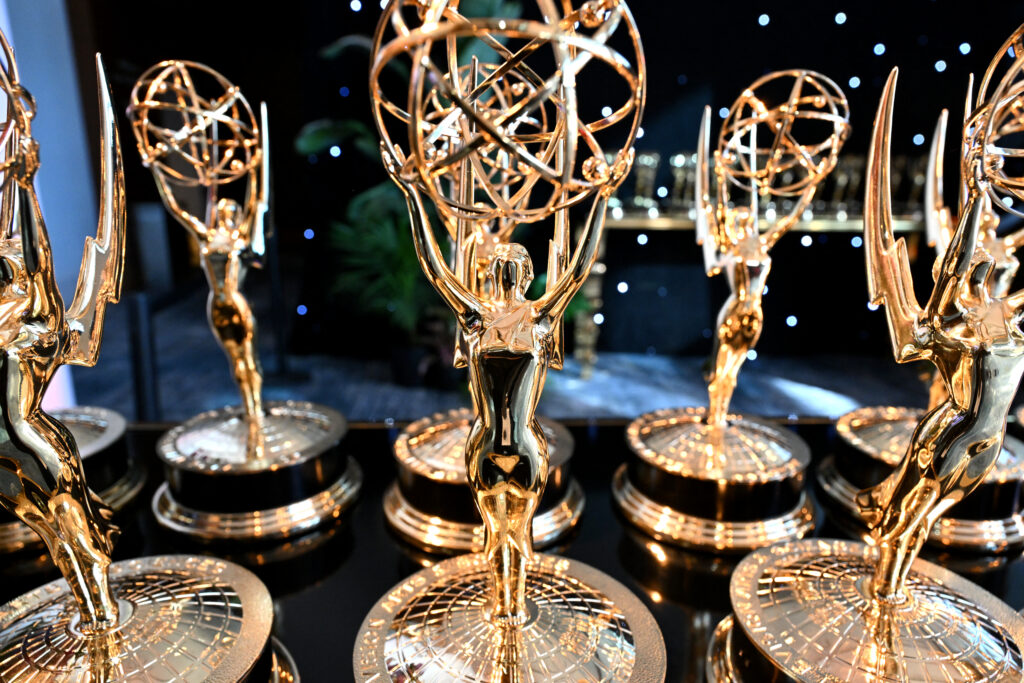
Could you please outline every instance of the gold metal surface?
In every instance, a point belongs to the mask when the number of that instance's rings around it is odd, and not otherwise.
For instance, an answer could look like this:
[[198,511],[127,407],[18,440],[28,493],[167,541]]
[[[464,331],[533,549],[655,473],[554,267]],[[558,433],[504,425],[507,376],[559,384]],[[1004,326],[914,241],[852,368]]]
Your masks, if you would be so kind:
[[118,621],[118,606],[108,585],[107,570],[117,530],[110,522],[111,510],[88,489],[74,439],[64,426],[42,411],[40,403],[51,378],[61,364],[92,366],[97,362],[106,305],[119,297],[124,256],[124,182],[115,120],[101,59],[96,60],[101,115],[101,180],[100,215],[96,238],[88,237],[75,295],[67,310],[57,287],[48,236],[34,189],[34,177],[39,165],[39,148],[30,131],[36,105],[19,81],[13,53],[5,38],[0,34],[4,63],[0,71],[0,86],[6,98],[6,117],[0,135],[3,154],[0,205],[0,338],[4,361],[3,450],[0,459],[0,504],[39,534],[70,586],[86,632],[103,631]]
[[160,438],[157,444],[157,453],[161,460],[173,467],[205,473],[242,473],[274,470],[304,462],[336,445],[347,430],[347,422],[340,413],[328,407],[310,402],[288,400],[265,403],[262,430],[264,446],[259,458],[254,458],[245,447],[249,437],[248,416],[243,406],[231,406],[202,413],[171,429]]
[[[78,447],[83,462],[93,455],[103,451],[125,436],[127,424],[124,418],[116,412],[96,407],[78,407],[53,411],[52,416],[68,429]],[[122,476],[108,487],[97,492],[100,499],[116,514],[138,496],[147,481],[145,468],[130,460]],[[18,520],[0,525],[0,552],[7,553],[19,552],[27,548],[35,549],[43,545],[43,540],[29,527]]]
[[167,483],[161,485],[152,499],[152,510],[158,522],[170,530],[205,541],[252,540],[277,540],[304,534],[337,518],[355,502],[362,484],[362,471],[354,458],[348,457],[345,471],[337,481],[327,488],[306,499],[272,509],[230,513],[195,510],[175,501]]
[[[485,525],[459,522],[432,515],[425,514],[405,499],[396,482],[385,491],[383,503],[385,516],[391,526],[401,537],[414,546],[426,552],[482,552],[485,547]],[[564,497],[549,509],[539,510],[532,520],[533,547],[542,548],[552,545],[577,526],[582,515],[585,502],[585,496],[582,487],[573,479],[567,486]]]
[[[922,559],[915,559],[905,583],[906,602],[898,604],[874,598],[873,575],[880,561],[878,548],[853,541],[807,539],[760,549],[747,556],[734,571],[730,591],[735,614],[734,630],[740,626],[757,649],[790,677],[802,681],[954,681],[1017,682],[1024,677],[1021,649],[1024,644],[1024,619],[992,595],[966,579]],[[712,670],[728,672],[735,667],[721,666],[723,643],[717,636],[710,649]],[[715,680],[724,681],[742,680],[734,673]]]
[[[999,164],[987,158],[1015,120],[1006,108],[1020,105],[1019,92],[1007,93],[1004,80],[995,92],[1009,99],[986,101],[986,85],[999,62],[998,57],[990,66],[964,128],[960,172],[964,190],[960,215],[940,265],[933,270],[936,282],[925,308],[918,305],[911,281],[905,243],[891,235],[888,161],[897,69],[890,74],[878,110],[868,163],[865,240],[870,295],[874,304],[884,303],[897,362],[927,359],[937,367],[945,385],[947,397],[924,416],[900,465],[887,480],[858,496],[858,503],[882,554],[872,587],[880,600],[903,600],[905,575],[935,523],[949,507],[976,489],[999,456],[1008,412],[1024,369],[1024,335],[1019,328],[1024,299],[1021,293],[998,297],[991,290],[994,260],[978,239],[997,187],[1010,186]],[[1006,77],[1012,80],[1023,64],[1017,59]],[[1006,44],[1020,43],[1020,30]]]
[[0,607],[0,679],[7,681],[33,680],[54,682],[156,680],[180,683],[232,683],[244,679],[258,661],[270,636],[273,611],[269,593],[253,573],[220,559],[179,556],[164,556],[124,561],[110,565],[110,582],[120,608],[115,628],[96,634],[86,629],[76,602],[64,580],[56,580]]
[[[634,665],[623,636],[628,627],[607,598],[576,593],[564,572],[607,579],[587,568],[533,554],[532,522],[548,475],[548,446],[535,413],[548,369],[562,366],[562,315],[596,260],[608,199],[629,171],[646,91],[646,72],[640,38],[625,1],[538,2],[539,19],[462,16],[456,2],[393,0],[386,7],[375,35],[370,87],[385,167],[406,196],[420,267],[458,320],[458,362],[468,366],[475,416],[465,447],[466,473],[486,530],[483,554],[451,559],[431,568],[440,596],[477,595],[473,602],[436,600],[432,593],[398,595],[370,615],[355,662],[357,676],[425,680],[433,676],[472,680],[526,676],[533,668],[546,680],[576,674],[595,680],[663,680],[664,654]],[[535,272],[525,247],[502,238],[487,245],[484,235],[509,235],[519,223],[552,222],[545,294],[533,301],[524,296]],[[576,86],[586,73],[601,74],[609,98],[623,95],[610,115],[588,120],[578,109]],[[430,199],[455,245],[454,265],[449,267],[436,240],[424,199]],[[410,61],[408,85],[389,92],[381,74],[394,60]],[[399,616],[397,638],[378,638],[390,612]],[[576,211],[588,213],[571,248],[569,226]],[[655,626],[643,648],[664,652]],[[599,619],[591,618],[590,605],[602,604]],[[409,586],[425,583],[427,574],[414,575]],[[484,54],[466,54],[466,45],[480,47]],[[576,646],[564,640],[567,631],[580,639]],[[640,605],[636,619],[653,621]],[[418,642],[439,651],[417,653]],[[579,607],[587,612],[581,621],[574,616]],[[566,568],[552,576],[550,565]]]
[[[709,404],[707,424],[720,431],[727,427],[728,411],[740,368],[759,338],[763,323],[762,296],[771,264],[769,253],[774,245],[801,217],[822,180],[835,167],[838,154],[850,130],[848,104],[840,88],[827,77],[811,71],[795,70],[769,73],[757,80],[734,102],[722,126],[713,158],[710,151],[711,108],[705,107],[698,144],[695,192],[697,242],[703,245],[705,266],[709,276],[724,272],[732,292],[720,311],[713,353],[713,369],[709,373]],[[762,226],[758,200],[769,197],[796,197],[792,210],[767,227]],[[831,124],[831,134],[819,142],[800,144],[801,125],[811,121]],[[770,107],[763,92],[778,87],[784,83],[788,99]],[[711,174],[717,179],[717,193],[712,199]],[[787,171],[797,171],[793,179],[786,182]]]
[[[837,435],[852,447],[892,467],[898,466],[910,443],[914,432],[926,411],[918,409],[890,407],[864,407],[841,416],[836,425]],[[1006,552],[1024,546],[1024,516],[1018,511],[1005,518],[981,519],[958,518],[955,506],[949,514],[939,519],[930,532],[928,542],[938,546],[990,553]],[[860,521],[860,511],[856,501],[858,489],[845,478],[836,466],[835,456],[829,456],[818,464],[816,475],[819,485],[828,498],[838,504],[841,511]],[[999,456],[984,478],[982,484],[996,484],[1016,481],[1024,477],[1024,443],[1006,435]],[[871,536],[862,528],[853,532],[871,542]]]
[[[249,430],[248,453],[253,460],[262,457],[264,408],[262,400],[262,373],[256,348],[254,315],[241,290],[249,264],[259,264],[264,252],[264,218],[268,204],[266,170],[268,161],[267,116],[263,105],[259,123],[240,89],[211,68],[194,62],[168,60],[151,67],[135,83],[128,112],[143,163],[151,170],[166,207],[197,241],[201,265],[211,288],[207,308],[209,324],[229,360],[235,381],[239,388]],[[202,211],[190,208],[201,194]]]
[[[425,478],[448,487],[469,485],[466,467],[465,446],[474,418],[472,409],[454,409],[415,421],[402,430],[394,444],[395,455],[400,471],[416,474],[417,481],[409,486],[430,487],[417,478]],[[426,552],[479,552],[484,550],[485,530],[483,525],[451,520],[439,510],[420,510],[408,500],[397,482],[386,490],[383,502],[385,516],[394,531],[414,546]],[[561,499],[554,504],[538,510],[533,520],[533,540],[536,547],[549,546],[574,528],[580,520],[585,502],[583,490],[575,480],[570,480]],[[559,423],[541,418],[539,423],[548,443],[549,471],[565,465],[572,455],[575,444],[569,431]],[[436,494],[447,499],[452,492]],[[442,489],[429,489],[438,493]]]
[[526,589],[527,619],[516,629],[505,628],[490,617],[489,560],[479,553],[451,558],[414,574],[386,594],[370,612],[360,628],[353,664],[357,681],[402,680],[483,683],[494,681],[663,681],[666,663],[664,643],[655,621],[640,601],[618,582],[579,562],[539,553],[530,561]]
[[686,514],[648,498],[630,482],[627,472],[627,465],[623,464],[615,473],[612,484],[613,498],[628,521],[655,539],[687,547],[723,552],[744,553],[753,549],[805,536],[814,530],[816,519],[814,507],[806,493],[802,493],[795,508],[780,516],[750,521],[720,521]]
[[271,643],[273,650],[273,657],[270,683],[300,683],[301,679],[295,662],[290,653],[276,637],[271,637]]
[[775,427],[748,417],[733,414],[728,416],[728,429],[718,432],[710,422],[705,408],[688,407],[655,411],[636,418],[627,428],[627,440],[635,455],[661,470],[672,475],[713,480],[723,482],[758,482],[789,479],[801,475],[810,463],[810,452],[806,444],[792,431]]
[[[449,483],[468,484],[466,465],[465,448],[475,415],[472,409],[461,408],[440,413],[412,422],[401,431],[394,444],[395,457],[400,466],[434,481]],[[564,426],[551,420],[539,419],[539,423],[548,445],[549,461],[555,459],[562,463],[571,457],[574,447],[572,436]]]

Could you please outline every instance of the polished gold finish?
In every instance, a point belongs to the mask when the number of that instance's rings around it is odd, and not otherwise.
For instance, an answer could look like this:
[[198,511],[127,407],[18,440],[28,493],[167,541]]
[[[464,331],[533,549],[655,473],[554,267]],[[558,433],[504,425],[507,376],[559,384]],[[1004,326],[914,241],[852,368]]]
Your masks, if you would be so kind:
[[[187,683],[244,681],[260,659],[271,635],[273,609],[269,593],[254,574],[236,565],[214,558],[166,556],[123,561],[110,566],[110,579],[120,610],[116,627],[96,634],[88,630],[62,580],[54,581],[0,607],[0,679],[7,681],[124,681],[155,680]],[[289,665],[280,663],[282,672]]]
[[[761,300],[771,263],[769,253],[772,247],[801,217],[819,185],[836,164],[838,154],[850,130],[848,105],[845,96],[835,83],[820,74],[802,69],[770,73],[757,80],[734,102],[722,126],[714,158],[710,158],[711,107],[705,107],[698,146],[695,190],[697,243],[703,244],[705,267],[710,276],[724,271],[732,293],[720,310],[709,383],[709,407],[706,424],[719,432],[727,427],[728,410],[740,368],[760,336],[763,319]],[[769,197],[796,197],[792,210],[767,228],[761,226],[758,199]],[[830,123],[833,131],[822,142],[799,144],[800,125],[809,121]],[[784,82],[789,93],[786,101],[771,108],[760,92],[777,87]],[[717,180],[717,195],[711,196],[711,172]],[[783,178],[789,169],[799,174],[787,183]]]
[[[175,219],[187,229],[198,244],[200,261],[211,289],[207,309],[210,326],[228,358],[245,407],[250,436],[248,452],[251,458],[260,459],[263,447],[262,423],[265,415],[262,399],[262,373],[257,353],[255,319],[241,289],[249,265],[262,259],[264,248],[264,216],[268,206],[266,170],[268,166],[267,118],[265,105],[258,123],[245,97],[237,87],[211,68],[190,61],[162,61],[143,74],[134,85],[129,112],[142,161],[152,172],[163,201]],[[200,215],[188,206],[201,193],[205,204]],[[229,196],[233,191],[243,193],[241,202]]]
[[[124,443],[127,424],[122,416],[112,411],[95,407],[79,407],[54,411],[51,416],[66,427],[73,437],[84,465],[88,470],[90,458],[96,456],[102,459],[105,452],[119,442],[122,449],[127,447]],[[124,508],[137,497],[146,483],[146,468],[128,458],[119,477],[107,486],[97,491],[99,497],[115,514]],[[0,552],[9,553],[19,552],[26,549],[36,550],[43,545],[43,540],[29,527],[18,520],[0,524]]]
[[[736,614],[731,631],[740,631],[756,648],[752,654],[767,657],[790,679],[802,681],[1019,681],[1024,674],[1020,648],[1024,645],[1024,620],[994,596],[957,574],[917,558],[906,582],[907,601],[899,606],[873,598],[872,577],[880,558],[876,547],[850,541],[808,539],[757,550],[739,564],[731,581],[731,600]],[[709,647],[709,681],[760,681],[765,677],[743,676],[743,660],[729,652],[738,642],[724,621]]]
[[[663,645],[653,631],[644,634],[647,661],[633,657],[635,645],[624,636],[624,619],[643,619],[643,608],[624,616],[602,595],[581,584],[578,592],[565,574],[600,577],[589,585],[612,583],[592,570],[534,552],[531,528],[549,471],[548,444],[535,414],[548,369],[562,364],[562,313],[589,274],[600,242],[608,199],[629,171],[646,88],[642,47],[629,9],[621,0],[592,0],[580,5],[539,0],[540,20],[464,17],[452,1],[393,0],[384,10],[375,38],[370,84],[384,164],[407,198],[420,267],[459,321],[458,362],[468,366],[475,416],[465,447],[466,473],[485,527],[484,553],[445,561],[410,579],[410,589],[436,576],[436,587],[414,592],[399,589],[369,616],[354,664],[359,678],[488,680],[531,676],[623,680],[662,680],[664,673]],[[545,294],[533,301],[524,296],[535,272],[526,248],[505,238],[518,224],[552,219]],[[622,92],[622,103],[610,115],[588,122],[576,103],[576,79],[582,70],[604,72],[610,93]],[[455,243],[454,266],[448,267],[437,244],[424,199],[430,200]],[[382,85],[381,73],[390,62],[410,59],[409,85],[391,93]],[[571,212],[590,207],[573,248],[570,243]],[[614,129],[617,150],[601,146]],[[484,56],[464,53],[466,45],[482,48]],[[455,597],[468,591],[479,597],[470,602]],[[565,632],[578,633],[578,644],[565,641]]]
[[901,600],[908,569],[938,518],[980,484],[1000,453],[1007,415],[1024,369],[1024,336],[1018,327],[1023,306],[1020,293],[997,298],[990,287],[994,259],[979,245],[978,234],[985,222],[992,186],[1004,184],[997,171],[981,164],[993,139],[988,125],[1005,114],[1006,101],[983,101],[984,87],[964,129],[961,177],[964,184],[963,207],[940,267],[935,269],[936,283],[926,307],[918,305],[911,282],[905,242],[894,239],[890,227],[888,154],[897,70],[890,75],[879,107],[868,166],[865,237],[870,292],[873,303],[884,303],[897,362],[929,359],[942,375],[948,397],[924,416],[899,467],[886,481],[858,495],[858,504],[882,552],[873,587],[880,600]]
[[193,509],[175,500],[167,483],[162,484],[153,497],[152,508],[155,517],[161,525],[178,533],[206,541],[229,541],[278,540],[303,534],[339,518],[355,499],[362,484],[362,473],[354,459],[348,457],[346,468],[341,477],[329,487],[307,499],[270,509],[240,512],[218,512]]
[[[945,384],[946,398],[922,416],[898,465],[884,481],[856,495],[858,511],[871,530],[873,544],[818,539],[779,544],[750,553],[732,574],[730,594],[735,616],[732,632],[715,639],[710,649],[711,670],[723,672],[725,680],[766,680],[765,671],[801,681],[894,680],[1021,681],[1024,677],[1024,619],[998,599],[967,580],[917,557],[923,544],[941,516],[983,483],[1001,453],[1008,411],[1024,370],[1024,292],[995,297],[991,283],[995,261],[978,239],[989,206],[1004,206],[998,195],[1016,197],[1018,180],[1009,177],[1004,158],[1019,154],[998,144],[1019,129],[1018,118],[1023,99],[1024,25],[1001,47],[986,73],[963,130],[960,176],[963,186],[959,215],[951,220],[955,227],[938,267],[934,269],[935,285],[926,306],[919,306],[913,290],[905,242],[892,234],[889,152],[897,70],[891,72],[878,109],[869,153],[865,207],[865,249],[871,301],[884,305],[897,362],[927,359],[937,367]],[[994,74],[1005,54],[1013,55],[1012,63],[990,92]],[[731,652],[731,669],[721,662]],[[749,656],[735,655],[743,647]]]
[[[254,460],[246,446],[250,438],[250,424],[244,407],[236,406],[204,412],[167,431],[157,442],[157,456],[174,472],[175,480],[162,485],[152,499],[152,509],[158,522],[167,529],[204,541],[241,541],[274,540],[302,534],[339,518],[357,499],[362,483],[362,472],[355,459],[338,452],[338,445],[348,428],[344,416],[326,406],[302,401],[274,401],[264,404],[261,457]],[[183,492],[197,498],[196,485],[202,485],[213,495],[221,495],[231,506],[219,509],[216,501],[201,499],[190,505],[180,499]],[[277,502],[272,505],[259,505],[269,492]],[[276,484],[258,480],[263,476],[277,476]],[[252,477],[251,486],[246,486],[240,477]],[[336,468],[332,476],[326,468]]]
[[61,364],[92,366],[97,362],[106,305],[119,297],[124,256],[124,184],[115,119],[101,61],[97,55],[101,124],[101,180],[100,215],[96,238],[88,238],[74,299],[66,310],[56,284],[50,244],[34,189],[34,176],[39,166],[39,148],[30,131],[36,105],[19,81],[12,50],[0,34],[5,63],[0,71],[0,85],[6,97],[7,115],[0,136],[4,154],[0,190],[0,281],[0,345],[4,350],[4,454],[0,462],[0,477],[3,481],[0,503],[42,537],[53,559],[71,587],[85,632],[102,632],[117,623],[119,609],[108,584],[107,571],[117,530],[110,522],[111,510],[88,489],[74,439],[64,426],[42,411],[40,403],[53,374]]
[[[891,407],[865,407],[842,416],[837,420],[836,429],[841,442],[888,468],[897,468],[910,443],[913,435],[926,410]],[[977,509],[967,517],[955,506],[933,526],[927,541],[934,546],[986,553],[1005,553],[1024,546],[1024,516],[1014,503],[1014,511],[984,515]],[[1014,489],[1024,477],[1024,443],[1006,435],[996,462],[983,478],[977,497],[988,498],[990,506],[999,504],[1005,508],[1008,499],[1015,501],[1019,498]],[[839,505],[837,512],[849,516],[851,521],[860,519],[856,498],[859,491],[843,474],[860,463],[839,465],[843,454],[825,457],[818,465],[816,474],[819,485],[829,500]],[[871,537],[863,526],[854,522],[853,533],[871,543]]]
[[528,614],[519,628],[507,629],[490,616],[489,562],[483,554],[456,556],[421,571],[395,586],[374,606],[361,626],[353,658],[356,680],[458,681],[462,683],[487,683],[493,681],[663,681],[666,663],[664,645],[656,623],[642,603],[621,584],[580,562],[548,555],[536,555],[530,565],[525,592]]
[[612,484],[613,498],[628,521],[653,538],[680,546],[702,549],[712,549],[724,553],[745,553],[753,549],[796,538],[801,538],[813,531],[816,521],[813,503],[806,493],[801,493],[796,507],[779,516],[747,521],[721,521],[684,513],[651,499],[632,484],[627,473],[627,465],[623,464],[615,473]]
[[[414,421],[401,431],[393,446],[399,470],[398,480],[385,493],[383,504],[386,518],[392,529],[413,546],[423,551],[437,553],[484,551],[485,530],[483,523],[472,521],[467,513],[476,511],[467,476],[465,446],[475,416],[471,409],[456,409]],[[557,422],[541,418],[539,422],[549,446],[549,477],[545,492],[533,521],[533,540],[536,547],[549,546],[573,529],[581,518],[585,501],[582,488],[569,475],[569,464],[575,444],[568,430]]]

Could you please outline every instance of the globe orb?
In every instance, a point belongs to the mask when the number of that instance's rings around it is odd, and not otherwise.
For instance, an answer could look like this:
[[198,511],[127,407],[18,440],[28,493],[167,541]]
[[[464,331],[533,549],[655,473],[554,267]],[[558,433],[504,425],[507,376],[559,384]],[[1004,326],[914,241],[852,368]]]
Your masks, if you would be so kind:
[[[982,171],[988,182],[987,189],[996,206],[1023,218],[1024,212],[1019,203],[1024,201],[1024,53],[1024,25],[1011,35],[997,53],[984,74],[977,93],[975,109],[964,127],[966,162],[980,154]],[[970,173],[973,169],[965,168],[963,173]]]
[[[385,150],[449,220],[536,222],[620,182],[629,169],[645,95],[645,67],[637,27],[624,1],[594,0],[574,9],[569,2],[557,3],[540,0],[536,19],[462,17],[455,2],[395,0],[386,7],[374,39],[371,85],[374,116]],[[590,116],[580,113],[576,89],[586,70],[602,69],[619,85],[608,90],[622,95],[622,100]],[[408,73],[401,86],[390,91],[383,85],[389,71]]]
[[157,170],[167,179],[179,185],[208,187],[228,184],[246,175],[260,163],[260,144],[258,124],[249,103],[239,89],[218,72],[205,65],[189,61],[169,60],[158,63],[143,74],[133,88],[128,112],[141,155],[146,166]]
[[838,154],[850,131],[848,103],[842,90],[831,80],[822,74],[806,70],[788,70],[766,74],[745,89],[729,110],[721,129],[717,151],[721,167],[729,184],[760,195],[795,196],[822,181],[836,165]]

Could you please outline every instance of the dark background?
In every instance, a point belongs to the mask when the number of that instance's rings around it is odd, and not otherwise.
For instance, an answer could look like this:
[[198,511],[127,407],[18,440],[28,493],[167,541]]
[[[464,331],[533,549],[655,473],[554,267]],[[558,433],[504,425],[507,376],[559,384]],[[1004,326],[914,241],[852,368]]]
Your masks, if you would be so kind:
[[[353,49],[334,61],[322,57],[319,50],[345,34],[371,34],[381,11],[375,0],[364,0],[358,12],[345,0],[301,0],[268,6],[237,1],[167,3],[105,0],[68,1],[83,80],[84,111],[95,112],[91,52],[103,51],[119,109],[124,112],[134,79],[159,59],[179,58],[205,62],[236,82],[252,103],[266,99],[270,108],[274,188],[273,201],[285,279],[296,294],[287,303],[288,348],[292,353],[327,352],[348,355],[380,355],[388,346],[386,327],[366,325],[349,300],[327,293],[339,266],[325,241],[331,219],[339,219],[351,197],[385,178],[378,162],[343,144],[341,156],[297,154],[292,143],[302,124],[324,117],[360,119],[370,125],[366,53]],[[958,2],[935,0],[909,0],[897,3],[631,2],[647,51],[649,91],[639,150],[659,150],[663,157],[694,146],[702,106],[727,107],[742,88],[767,71],[798,67],[821,71],[837,82],[849,98],[853,131],[844,151],[864,154],[881,88],[890,67],[900,65],[893,144],[893,154],[926,154],[928,145],[915,146],[911,138],[920,132],[929,141],[940,109],[949,106],[953,123],[958,120],[969,72],[981,73],[1001,44],[1024,17],[1024,2]],[[690,231],[651,233],[646,247],[638,245],[633,231],[614,231],[609,235],[602,350],[705,355],[724,283],[705,279]],[[851,234],[818,234],[812,247],[801,247],[798,235],[789,235],[776,247],[766,303],[766,328],[758,351],[793,355],[825,350],[882,355],[889,349],[882,313],[867,311],[862,252],[850,245]],[[122,124],[129,201],[156,201],[154,182],[138,162],[130,129]],[[182,281],[199,277],[189,263],[185,232],[169,224],[175,272]],[[926,248],[915,264],[919,297],[926,297],[932,253]],[[627,295],[614,290],[619,280],[631,283]],[[143,285],[138,273],[129,271],[130,282]],[[790,314],[800,321],[794,328],[784,324]],[[886,46],[882,56],[873,51],[877,42]],[[847,14],[844,24],[835,22],[838,11]],[[947,63],[944,72],[935,70],[938,59]],[[770,16],[766,26],[758,24],[761,13]],[[580,97],[601,97],[592,91]]]

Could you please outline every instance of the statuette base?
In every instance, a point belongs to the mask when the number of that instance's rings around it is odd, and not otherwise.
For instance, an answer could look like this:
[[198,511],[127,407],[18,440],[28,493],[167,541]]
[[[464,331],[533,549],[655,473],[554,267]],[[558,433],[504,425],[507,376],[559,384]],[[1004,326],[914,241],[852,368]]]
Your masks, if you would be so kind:
[[119,562],[110,566],[111,585],[120,605],[121,622],[115,629],[97,636],[85,636],[77,629],[79,610],[63,578],[25,594],[0,608],[0,679],[65,682],[102,680],[111,683],[138,679],[196,683],[203,681],[289,681],[288,677],[275,679],[274,670],[295,675],[294,665],[281,649],[276,654],[270,644],[273,610],[269,592],[251,572],[219,559],[182,556],[159,556]]
[[808,539],[757,550],[742,561],[731,579],[730,594],[735,616],[721,622],[709,646],[709,681],[766,681],[766,671],[773,670],[780,680],[813,681],[925,681],[954,680],[968,682],[1020,681],[1024,674],[1021,648],[1024,643],[1024,619],[994,596],[956,574],[921,559],[915,560],[906,583],[906,600],[897,604],[884,604],[872,598],[870,585],[877,561],[877,548],[853,541]]
[[386,594],[369,613],[362,625],[353,660],[356,681],[458,680],[462,683],[483,683],[495,680],[572,681],[654,683],[665,681],[666,657],[664,641],[651,613],[624,586],[587,565],[561,557],[538,554],[528,569],[527,598],[530,616],[520,628],[496,625],[485,616],[491,593],[488,565],[480,553],[453,557],[414,574]]

